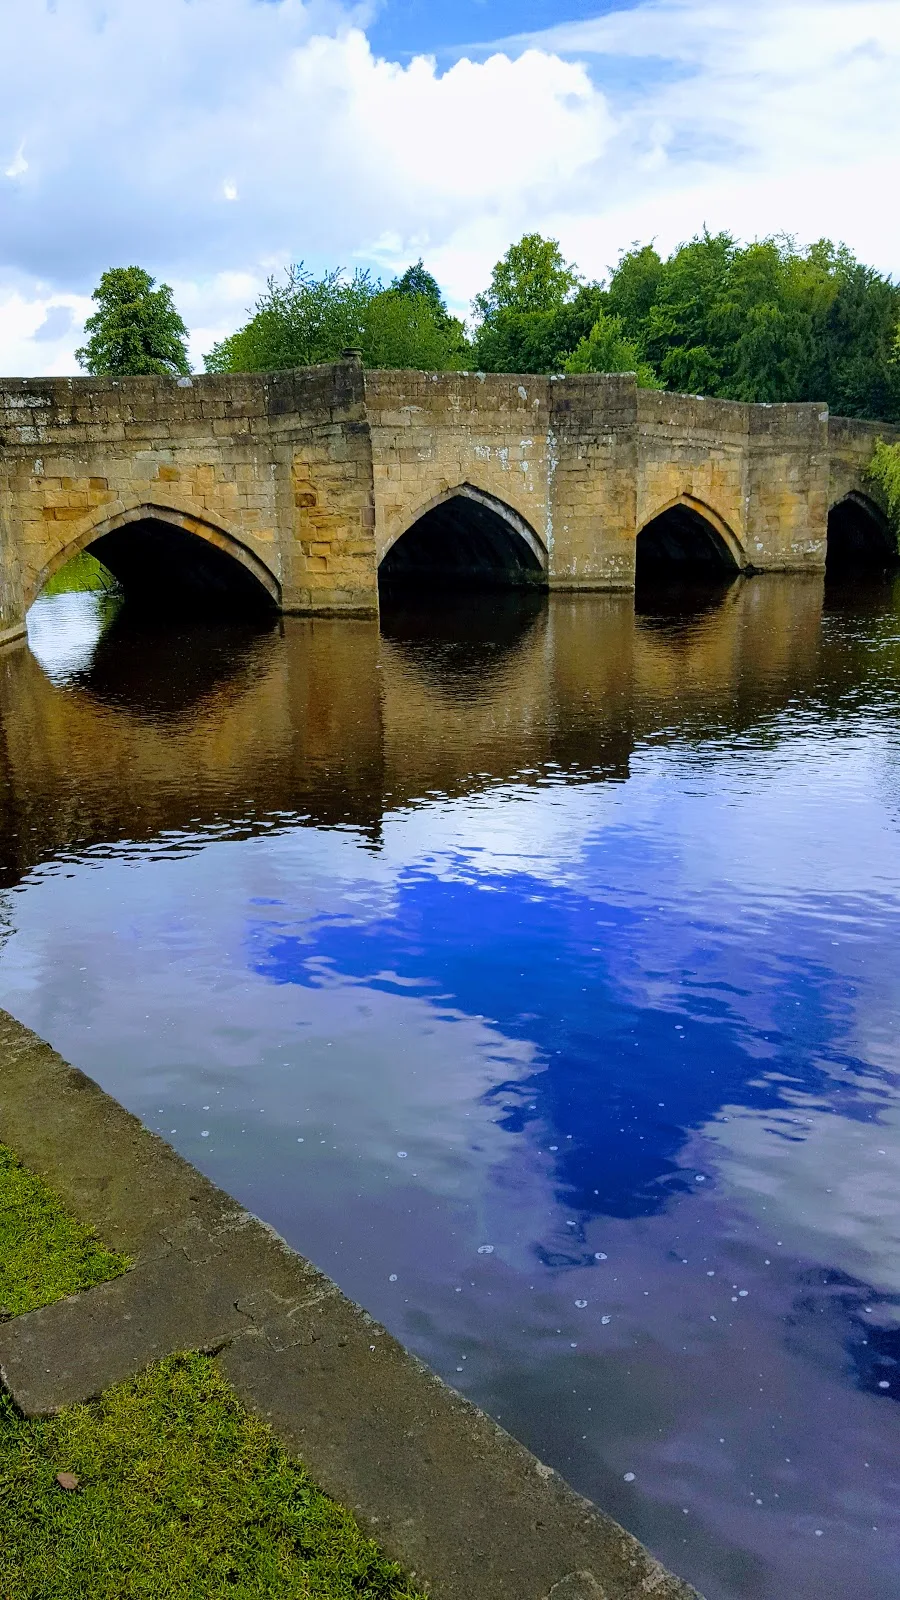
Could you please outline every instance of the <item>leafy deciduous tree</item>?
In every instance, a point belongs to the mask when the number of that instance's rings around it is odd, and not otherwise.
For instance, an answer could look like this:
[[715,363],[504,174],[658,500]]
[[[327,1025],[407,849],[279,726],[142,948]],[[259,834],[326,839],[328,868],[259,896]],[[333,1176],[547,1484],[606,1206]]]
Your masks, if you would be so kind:
[[582,338],[564,365],[567,373],[583,373],[594,372],[605,373],[634,372],[640,387],[661,390],[664,386],[647,361],[643,358],[637,343],[625,337],[622,319],[601,310],[588,335]]
[[356,271],[349,279],[338,269],[317,279],[300,264],[288,270],[284,283],[271,278],[246,326],[215,346],[205,359],[207,371],[264,371],[309,365],[336,359],[345,348],[360,348],[367,366],[444,370],[462,366],[467,348],[463,326],[447,312],[436,283],[420,262],[386,289],[367,272]]
[[172,289],[164,283],[155,288],[155,281],[142,267],[130,266],[105,271],[92,297],[99,308],[86,321],[87,343],[76,351],[76,358],[88,372],[98,375],[177,375],[191,372],[186,346],[188,331],[174,304]]

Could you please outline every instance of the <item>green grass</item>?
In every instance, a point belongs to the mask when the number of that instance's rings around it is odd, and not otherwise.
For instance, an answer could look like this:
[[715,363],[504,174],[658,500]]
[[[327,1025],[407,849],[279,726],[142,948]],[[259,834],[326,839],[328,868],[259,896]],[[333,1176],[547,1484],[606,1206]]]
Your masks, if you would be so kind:
[[55,573],[43,587],[42,594],[48,596],[70,592],[108,592],[117,588],[116,579],[98,560],[86,550],[75,556]]
[[0,1144],[0,1317],[21,1314],[121,1274],[130,1264],[126,1257],[106,1250],[93,1231],[76,1220],[42,1180],[20,1164],[8,1148]]
[[[421,1600],[396,1568],[362,1532],[351,1515],[316,1488],[303,1468],[278,1446],[268,1426],[246,1411],[210,1357],[197,1354],[172,1356],[87,1405],[72,1407],[50,1420],[24,1420],[0,1388],[0,1600],[217,1600]],[[104,1248],[91,1231],[73,1218],[47,1185],[0,1144],[0,1306],[15,1316],[122,1273],[130,1262]],[[67,1491],[56,1481],[58,1472],[75,1473],[78,1489]]]
[[[209,1357],[194,1354],[169,1357],[132,1381],[111,1389],[90,1405],[74,1407],[48,1421],[24,1422],[0,1399],[0,1597],[9,1600],[165,1600],[417,1600],[400,1573],[360,1531],[351,1515],[312,1485],[304,1469],[276,1444],[268,1427],[246,1412]],[[78,1474],[79,1490],[68,1493],[55,1482],[59,1470]]]

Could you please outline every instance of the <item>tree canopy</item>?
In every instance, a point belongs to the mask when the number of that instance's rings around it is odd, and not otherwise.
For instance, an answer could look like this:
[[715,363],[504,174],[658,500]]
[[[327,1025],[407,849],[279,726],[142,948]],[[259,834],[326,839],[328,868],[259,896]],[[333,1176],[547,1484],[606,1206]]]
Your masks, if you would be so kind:
[[849,250],[824,239],[801,251],[790,238],[768,238],[742,247],[729,234],[705,232],[662,259],[652,247],[637,247],[621,256],[606,289],[608,311],[620,317],[624,330],[669,389],[746,401],[773,402],[825,400],[836,414],[891,418],[900,416],[900,369],[894,349],[900,309],[900,287],[857,261]]
[[186,345],[188,331],[175,306],[171,288],[164,283],[155,288],[155,280],[141,267],[129,266],[105,271],[92,297],[99,307],[86,321],[87,343],[75,352],[79,364],[93,375],[187,375],[190,371]]
[[338,269],[317,278],[301,264],[288,269],[283,282],[271,277],[246,326],[215,346],[204,360],[208,371],[259,371],[314,364],[336,359],[345,348],[360,348],[366,366],[443,370],[464,367],[468,347],[462,323],[449,315],[436,282],[419,261],[385,290],[381,282],[361,270],[348,277]]
[[269,282],[244,327],[215,347],[206,360],[209,371],[262,370],[332,360],[347,346],[360,348],[367,366],[533,373],[635,371],[639,385],[746,401],[824,401],[838,414],[900,420],[900,287],[826,239],[802,250],[788,237],[772,237],[741,246],[730,234],[703,232],[663,257],[651,243],[626,250],[603,283],[585,281],[554,240],[527,233],[495,264],[488,286],[473,301],[470,332],[449,312],[438,284],[421,259],[385,286],[368,273],[311,275],[302,265]]

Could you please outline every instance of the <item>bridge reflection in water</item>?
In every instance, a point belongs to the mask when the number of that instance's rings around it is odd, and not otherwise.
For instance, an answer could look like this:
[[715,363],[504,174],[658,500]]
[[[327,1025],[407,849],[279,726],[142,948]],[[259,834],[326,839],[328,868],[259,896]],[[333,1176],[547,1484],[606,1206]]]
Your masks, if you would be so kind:
[[698,587],[688,565],[677,588],[642,581],[637,595],[458,595],[427,609],[385,592],[380,620],[303,617],[157,628],[108,597],[56,596],[31,612],[31,641],[0,656],[3,874],[0,1000],[318,1262],[400,1337],[620,1519],[713,1600],[894,1600],[899,1539],[895,1403],[900,1390],[900,1280],[894,1223],[899,1203],[900,1069],[895,1030],[900,861],[896,821],[900,591],[774,574]]
[[376,839],[386,813],[432,794],[466,794],[511,778],[564,769],[574,782],[625,777],[635,742],[663,734],[674,712],[702,729],[750,727],[788,703],[819,671],[824,584],[820,578],[766,576],[719,588],[687,583],[640,591],[637,617],[632,596],[456,595],[426,607],[397,600],[386,606],[381,621],[282,617],[274,627],[250,622],[156,626],[114,598],[74,595],[39,602],[31,621],[32,650],[11,646],[2,658],[6,883],[62,850],[208,827],[225,834],[300,822],[354,825]]

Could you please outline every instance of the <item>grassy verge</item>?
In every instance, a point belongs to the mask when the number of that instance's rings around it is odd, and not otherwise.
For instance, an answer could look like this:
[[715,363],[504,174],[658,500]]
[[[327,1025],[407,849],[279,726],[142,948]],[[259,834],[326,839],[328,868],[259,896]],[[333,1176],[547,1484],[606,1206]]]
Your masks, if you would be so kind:
[[[87,1405],[73,1407],[46,1421],[23,1419],[0,1389],[0,1600],[195,1600],[420,1600],[400,1572],[359,1529],[351,1515],[315,1487],[302,1467],[280,1448],[266,1425],[246,1412],[210,1357],[190,1353],[170,1357]],[[118,1274],[129,1266],[70,1215],[47,1186],[0,1145],[0,1305],[16,1315]]]
[[87,551],[83,551],[74,557],[54,574],[43,587],[42,594],[48,596],[70,592],[108,592],[117,589],[116,580],[106,567]]
[[18,1315],[121,1274],[130,1264],[127,1258],[106,1250],[93,1232],[74,1219],[61,1202],[39,1178],[22,1166],[8,1148],[0,1144],[0,1318]]
[[[72,1408],[48,1421],[29,1423],[0,1408],[0,1595],[21,1600],[69,1600],[78,1595],[111,1600],[307,1600],[415,1600],[400,1573],[359,1530],[351,1516],[313,1486],[303,1468],[277,1447],[267,1426],[246,1413],[209,1358],[195,1354],[168,1358],[131,1382],[109,1390],[92,1405]],[[58,1471],[77,1474],[79,1487],[67,1493],[55,1480]]]

